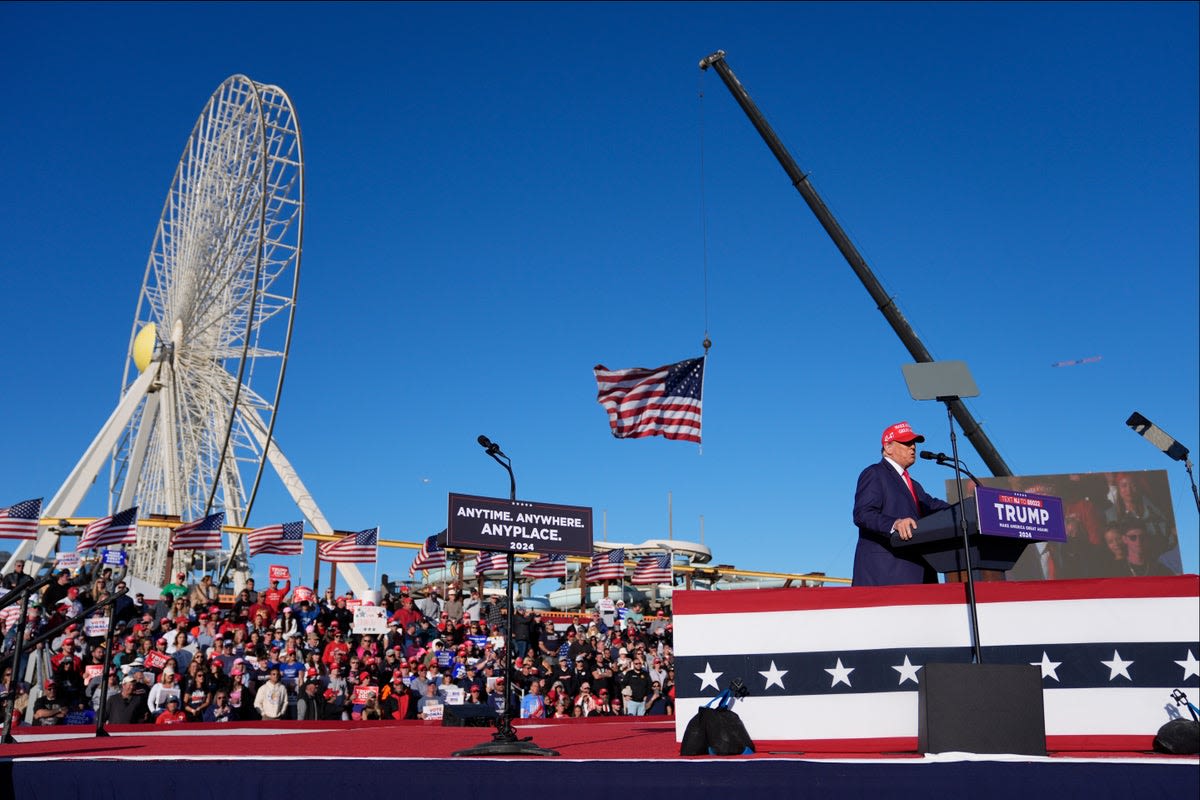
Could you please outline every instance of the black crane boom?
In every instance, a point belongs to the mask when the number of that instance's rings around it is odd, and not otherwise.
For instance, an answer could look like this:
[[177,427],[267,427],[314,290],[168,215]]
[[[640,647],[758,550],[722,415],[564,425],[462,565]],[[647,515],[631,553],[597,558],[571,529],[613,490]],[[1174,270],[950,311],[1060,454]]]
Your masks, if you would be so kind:
[[[725,60],[725,52],[719,50],[700,61],[700,70],[714,69],[748,117],[834,243],[860,280],[915,361],[925,363],[935,360],[903,315],[893,297],[889,296],[857,249],[789,153]],[[1011,476],[1012,472],[964,403],[957,398],[949,401],[952,414],[983,461],[995,476]]]

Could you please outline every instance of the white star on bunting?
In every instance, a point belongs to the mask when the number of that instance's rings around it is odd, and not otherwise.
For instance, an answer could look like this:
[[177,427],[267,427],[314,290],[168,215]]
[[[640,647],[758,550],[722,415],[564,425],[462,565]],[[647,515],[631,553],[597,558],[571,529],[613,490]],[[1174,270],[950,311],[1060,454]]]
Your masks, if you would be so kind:
[[839,683],[845,683],[849,688],[851,685],[848,674],[856,669],[852,667],[844,667],[839,657],[834,668],[828,668],[824,670],[832,676],[831,688]]
[[693,673],[696,677],[700,678],[702,682],[700,688],[702,692],[706,686],[711,686],[715,690],[719,690],[717,679],[724,673],[720,672],[713,672],[710,663],[706,661],[706,668],[704,672],[698,673]]
[[772,659],[769,671],[759,671],[760,675],[764,676],[766,683],[764,690],[770,688],[773,684],[778,685],[781,689],[785,689],[784,685],[782,681],[783,676],[787,674],[788,670],[778,670]]
[[1048,655],[1044,650],[1041,662],[1029,662],[1031,665],[1041,667],[1041,677],[1044,679],[1051,676],[1056,682],[1060,680],[1055,672],[1057,668],[1063,662],[1054,662],[1049,659]]
[[1183,680],[1195,675],[1200,675],[1200,663],[1190,649],[1187,651],[1187,659],[1182,661],[1175,661],[1175,663],[1184,669]]
[[900,674],[898,684],[902,684],[907,680],[911,680],[914,684],[919,683],[917,676],[917,671],[921,669],[923,665],[913,665],[906,653],[903,665],[895,665],[891,667]]
[[1112,660],[1108,661],[1101,660],[1101,663],[1110,668],[1110,681],[1120,675],[1129,680],[1133,680],[1128,671],[1128,667],[1135,662],[1131,661],[1122,660],[1118,651],[1114,650],[1114,655]]

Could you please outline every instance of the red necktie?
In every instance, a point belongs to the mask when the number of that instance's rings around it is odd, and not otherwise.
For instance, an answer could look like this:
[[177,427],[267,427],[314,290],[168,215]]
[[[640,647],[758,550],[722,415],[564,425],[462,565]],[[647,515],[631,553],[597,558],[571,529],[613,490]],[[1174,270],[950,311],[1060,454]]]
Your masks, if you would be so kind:
[[905,469],[902,473],[904,480],[914,500],[918,513],[920,510],[920,503],[916,493],[914,485],[912,482],[908,472]]

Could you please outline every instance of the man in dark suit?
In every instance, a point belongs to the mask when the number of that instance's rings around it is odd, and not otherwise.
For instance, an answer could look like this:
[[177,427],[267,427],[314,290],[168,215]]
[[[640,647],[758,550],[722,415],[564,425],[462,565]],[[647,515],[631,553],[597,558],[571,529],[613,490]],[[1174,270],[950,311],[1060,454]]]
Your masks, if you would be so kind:
[[882,436],[883,460],[864,469],[858,478],[852,518],[860,531],[853,566],[853,586],[862,586],[937,583],[937,574],[915,555],[911,556],[892,550],[889,534],[896,531],[903,540],[911,539],[921,516],[950,507],[947,503],[931,496],[908,475],[908,468],[916,461],[916,445],[925,439],[913,431],[907,422],[900,422],[886,428]]

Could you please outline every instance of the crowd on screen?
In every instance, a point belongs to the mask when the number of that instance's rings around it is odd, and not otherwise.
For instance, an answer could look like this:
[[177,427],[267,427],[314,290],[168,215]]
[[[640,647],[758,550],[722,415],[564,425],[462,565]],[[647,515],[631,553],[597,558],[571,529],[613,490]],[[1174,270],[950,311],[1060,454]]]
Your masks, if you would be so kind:
[[[649,611],[617,601],[610,608],[569,616],[517,609],[510,624],[505,603],[456,584],[383,593],[379,603],[386,616],[386,633],[356,633],[353,598],[328,591],[313,600],[276,581],[260,590],[250,578],[233,603],[220,603],[210,575],[191,583],[179,572],[152,603],[136,592],[116,599],[112,654],[106,654],[104,624],[84,620],[23,651],[13,680],[12,654],[18,629],[14,603],[0,613],[3,699],[13,689],[13,726],[95,725],[104,696],[107,724],[177,724],[269,720],[412,720],[441,718],[452,705],[488,706],[500,712],[510,702],[514,717],[561,718],[628,715],[674,715],[672,625],[665,610]],[[118,572],[97,567],[76,575],[62,569],[29,608],[24,637],[29,642],[127,586]],[[19,563],[1,582],[5,594],[30,579]],[[513,647],[513,685],[505,686],[505,647]],[[101,687],[105,659],[111,662],[106,692]]]

